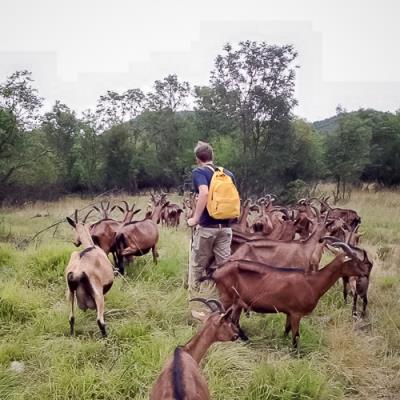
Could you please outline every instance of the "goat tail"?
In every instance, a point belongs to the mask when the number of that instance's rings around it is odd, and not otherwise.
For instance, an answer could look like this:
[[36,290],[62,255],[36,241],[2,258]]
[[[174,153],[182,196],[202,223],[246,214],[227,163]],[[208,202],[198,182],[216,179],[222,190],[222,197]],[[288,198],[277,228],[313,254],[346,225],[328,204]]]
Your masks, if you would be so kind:
[[74,276],[74,274],[71,270],[67,275],[67,284],[69,288],[70,291],[72,292],[76,291],[77,288],[79,284],[80,278],[81,277]]
[[68,272],[67,277],[67,284],[69,289],[71,293],[76,293],[76,296],[79,308],[83,310],[90,309],[96,309],[96,304],[94,298],[94,293],[92,285],[88,276],[85,272],[79,274],[75,274],[72,272]]
[[127,244],[125,236],[122,232],[121,234],[117,235],[116,240],[116,249],[121,251],[122,250],[126,247],[127,247]]
[[174,351],[173,366],[172,377],[174,400],[184,400],[185,396],[183,382],[183,376],[182,353],[182,348],[178,346]]

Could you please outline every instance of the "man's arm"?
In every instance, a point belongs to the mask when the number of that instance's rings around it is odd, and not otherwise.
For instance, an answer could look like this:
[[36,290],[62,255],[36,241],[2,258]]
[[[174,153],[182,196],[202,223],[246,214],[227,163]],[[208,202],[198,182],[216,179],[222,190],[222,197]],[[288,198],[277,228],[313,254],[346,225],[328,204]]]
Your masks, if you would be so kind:
[[206,185],[200,185],[199,188],[199,194],[194,214],[192,218],[188,219],[187,223],[188,223],[189,226],[192,226],[197,225],[203,212],[207,204],[208,196],[208,186]]

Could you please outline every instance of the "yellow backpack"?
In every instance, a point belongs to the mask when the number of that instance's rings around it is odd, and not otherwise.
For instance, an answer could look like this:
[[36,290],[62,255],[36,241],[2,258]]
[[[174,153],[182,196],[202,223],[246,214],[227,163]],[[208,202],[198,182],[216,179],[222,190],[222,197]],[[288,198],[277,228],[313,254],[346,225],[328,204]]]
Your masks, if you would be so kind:
[[211,217],[217,219],[230,219],[240,217],[240,199],[238,191],[231,177],[225,173],[223,167],[216,167],[215,169],[209,165],[206,166],[214,171],[211,181],[208,194],[207,207],[208,212]]

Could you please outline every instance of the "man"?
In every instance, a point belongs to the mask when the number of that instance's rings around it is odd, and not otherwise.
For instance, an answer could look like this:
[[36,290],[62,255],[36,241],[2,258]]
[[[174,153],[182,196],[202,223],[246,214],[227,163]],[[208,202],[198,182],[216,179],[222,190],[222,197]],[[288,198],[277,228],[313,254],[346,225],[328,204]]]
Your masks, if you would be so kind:
[[[188,226],[197,226],[193,237],[192,246],[191,263],[189,277],[189,288],[199,290],[200,285],[198,279],[204,275],[206,269],[214,260],[217,267],[231,255],[230,249],[232,238],[232,232],[229,219],[218,220],[211,217],[206,207],[207,203],[210,184],[214,173],[215,167],[213,164],[213,148],[207,143],[199,142],[194,150],[198,167],[193,170],[192,174],[194,189],[198,194],[198,198],[195,210],[192,218],[188,219]],[[234,177],[231,172],[224,169],[225,174],[230,176],[234,182]]]

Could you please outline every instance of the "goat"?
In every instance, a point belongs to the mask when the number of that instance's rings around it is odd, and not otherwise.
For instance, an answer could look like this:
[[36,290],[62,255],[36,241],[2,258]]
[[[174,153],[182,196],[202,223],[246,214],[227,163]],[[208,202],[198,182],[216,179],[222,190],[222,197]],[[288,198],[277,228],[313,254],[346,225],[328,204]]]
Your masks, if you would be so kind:
[[180,221],[180,216],[183,211],[183,210],[179,205],[174,203],[171,203],[163,209],[161,215],[161,222],[167,226],[176,227],[176,229],[179,225]]
[[327,232],[327,228],[336,221],[327,221],[327,215],[325,220],[316,224],[314,231],[306,240],[298,241],[282,241],[265,238],[252,238],[239,246],[235,252],[231,255],[230,260],[239,259],[245,259],[258,261],[279,267],[291,267],[296,266],[307,271],[318,269],[319,262],[322,256],[324,245],[322,238]]
[[[369,273],[364,252],[364,259],[360,260],[355,252],[346,244],[341,242],[332,244],[340,247],[346,252],[338,255],[322,269],[311,274],[305,272],[301,269],[278,268],[253,261],[243,260],[229,260],[217,269],[208,277],[202,278],[214,281],[220,294],[220,300],[225,308],[229,307],[234,303],[234,299],[239,296],[240,300],[238,316],[241,309],[250,310],[260,313],[285,313],[287,316],[285,330],[285,336],[292,330],[292,344],[296,349],[298,345],[299,333],[299,326],[301,318],[313,311],[322,295],[342,276],[365,276]],[[238,317],[235,322],[239,322]]]
[[87,215],[80,224],[78,221],[78,211],[75,209],[75,221],[67,216],[67,221],[75,230],[75,237],[74,242],[75,246],[83,245],[84,249],[80,252],[76,251],[72,253],[65,271],[66,280],[68,288],[68,294],[71,310],[69,318],[70,330],[72,336],[74,332],[75,319],[74,312],[75,297],[76,297],[79,308],[85,311],[88,309],[97,309],[97,323],[103,337],[107,335],[104,317],[104,295],[109,291],[112,286],[114,277],[113,267],[104,251],[99,247],[95,245],[90,235],[88,228],[85,224]]
[[160,221],[161,210],[170,203],[165,202],[165,195],[162,195],[160,199],[156,200],[152,194],[152,199],[154,202],[154,207],[151,214],[146,214],[146,216],[143,220],[126,223],[120,228],[116,236],[116,245],[117,265],[120,273],[124,274],[123,257],[139,256],[147,254],[151,248],[153,256],[153,261],[157,264],[158,253],[156,247],[159,237],[159,233],[157,225]]
[[195,298],[190,301],[199,301],[207,305],[212,312],[204,322],[197,334],[186,344],[175,349],[173,358],[166,363],[160,375],[154,383],[150,396],[150,400],[182,400],[187,399],[206,400],[210,399],[207,383],[200,371],[199,365],[201,360],[211,345],[218,341],[235,341],[238,337],[238,329],[231,319],[232,311],[232,307],[226,312],[219,301],[212,299],[208,300],[201,298]]
[[182,207],[185,213],[185,216],[186,220],[192,217],[194,213],[196,206],[197,200],[196,195],[195,193],[191,193],[189,196],[189,198],[184,198],[183,201],[183,207]]
[[329,205],[327,201],[328,201],[329,197],[321,199],[323,200],[315,199],[320,202],[321,206],[320,212],[325,213],[329,211],[330,218],[341,218],[352,228],[356,228],[361,222],[361,218],[355,210],[349,209],[337,208],[333,208]]
[[[117,205],[112,207],[111,211],[116,207],[120,209],[125,214],[122,221],[117,221],[113,219],[108,218],[108,213],[106,219],[103,219],[91,225],[89,228],[90,233],[95,244],[102,248],[107,255],[111,252],[113,256],[115,265],[117,265],[115,250],[115,239],[120,226],[131,221],[134,215],[141,211],[140,209],[134,210],[135,204],[130,207],[126,201],[121,201],[125,206],[125,210],[121,207]],[[95,209],[99,210],[97,207]]]
[[237,221],[237,222],[232,223],[231,227],[233,231],[238,232],[246,233],[250,233],[249,229],[248,216],[250,211],[254,211],[258,210],[258,206],[253,204],[252,203],[250,199],[247,199],[243,204],[241,208],[241,214]]
[[[356,276],[352,276],[348,277],[346,276],[342,278],[343,284],[343,292],[344,302],[347,303],[348,287],[350,287],[353,297],[352,314],[355,318],[357,315],[357,302],[358,296],[362,299],[363,303],[363,308],[361,314],[361,318],[364,318],[366,315],[366,310],[368,303],[368,292],[370,272],[371,272],[373,265],[372,261],[368,257],[368,255],[365,250],[358,247],[354,246],[354,242],[348,241],[347,243],[356,254],[360,257],[363,255],[365,264],[368,266],[368,274],[362,277]],[[335,254],[337,254],[337,250],[330,247],[328,248]]]

